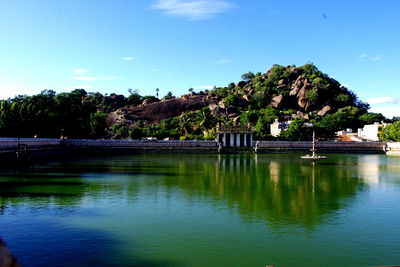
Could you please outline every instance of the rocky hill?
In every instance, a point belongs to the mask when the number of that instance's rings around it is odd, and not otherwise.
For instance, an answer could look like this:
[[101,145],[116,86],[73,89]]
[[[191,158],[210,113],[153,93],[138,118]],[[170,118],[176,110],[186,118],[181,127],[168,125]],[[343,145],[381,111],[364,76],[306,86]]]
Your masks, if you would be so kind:
[[0,137],[16,137],[91,138],[138,138],[149,137],[183,139],[211,139],[215,137],[216,126],[220,124],[249,126],[254,128],[258,139],[269,139],[270,124],[276,119],[293,121],[290,126],[279,138],[286,139],[308,139],[304,127],[305,123],[311,122],[321,135],[330,136],[337,130],[356,127],[382,120],[383,115],[368,113],[368,105],[358,100],[356,95],[343,86],[339,82],[320,71],[312,63],[300,67],[275,65],[264,73],[244,73],[238,83],[230,83],[225,87],[217,87],[212,90],[195,93],[191,88],[189,93],[177,98],[170,92],[161,100],[154,96],[140,96],[137,90],[129,89],[129,96],[88,92],[80,88],[68,93],[57,93],[51,90],[44,90],[39,94],[31,96],[23,95],[10,99],[0,100]]
[[[264,118],[265,125],[277,118],[281,120],[302,119],[306,121],[319,120],[326,115],[335,113],[341,109],[348,107],[356,108],[359,116],[367,111],[368,105],[358,100],[354,94],[335,80],[320,71],[311,63],[300,67],[275,65],[265,73],[246,73],[242,76],[242,80],[237,83],[231,83],[226,87],[215,88],[212,90],[198,93],[192,92],[181,97],[149,103],[145,101],[140,105],[126,106],[108,114],[106,124],[110,127],[117,124],[132,129],[153,125],[157,125],[164,120],[168,120],[181,117],[190,112],[198,112],[206,107],[209,109],[210,115],[214,117],[214,123],[221,122],[225,124],[249,124],[255,127],[260,121],[260,117]],[[266,109],[270,111],[266,115]],[[263,130],[267,130],[267,124]]]

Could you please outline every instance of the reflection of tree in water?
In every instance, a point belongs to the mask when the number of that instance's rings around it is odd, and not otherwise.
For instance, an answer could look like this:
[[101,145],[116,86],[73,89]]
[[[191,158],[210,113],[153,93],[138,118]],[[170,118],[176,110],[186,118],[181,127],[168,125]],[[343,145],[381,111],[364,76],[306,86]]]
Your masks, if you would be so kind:
[[357,169],[357,157],[342,157],[329,164],[323,164],[313,167],[308,163],[300,163],[298,156],[291,155],[169,155],[138,155],[132,156],[87,158],[78,158],[71,162],[40,166],[28,173],[8,177],[3,175],[0,179],[0,214],[2,208],[12,205],[25,204],[40,204],[40,206],[79,207],[84,197],[99,199],[110,197],[127,197],[131,203],[144,191],[157,197],[158,192],[163,193],[163,198],[175,197],[178,189],[191,198],[205,196],[202,201],[210,200],[218,204],[228,205],[231,209],[237,209],[246,220],[264,220],[274,226],[291,223],[309,227],[320,223],[324,216],[345,207],[350,199],[364,186]]
[[[314,226],[320,223],[324,216],[345,207],[348,201],[364,183],[357,179],[354,168],[341,168],[337,166],[321,165],[313,167],[309,164],[300,164],[300,160],[296,157],[284,155],[279,155],[260,157],[256,160],[250,156],[242,155],[223,155],[213,164],[210,160],[206,162],[200,162],[196,165],[180,163],[180,174],[177,180],[169,180],[175,182],[191,196],[202,195],[215,197],[228,203],[231,208],[237,208],[247,220],[264,219],[274,226],[291,223],[307,227]],[[185,174],[194,169],[202,175],[189,177]]]
[[147,179],[140,181],[130,178],[143,177],[164,177],[174,175],[176,167],[169,167],[154,161],[154,157],[143,155],[140,157],[131,157],[124,155],[120,156],[116,155],[108,156],[101,155],[99,156],[80,156],[55,162],[34,165],[24,171],[4,170],[0,173],[0,215],[3,214],[7,207],[11,207],[24,206],[32,209],[53,207],[73,212],[74,208],[79,209],[84,197],[95,199],[107,198],[111,196],[121,196],[126,192],[128,197],[133,198],[137,195],[139,191],[148,188],[154,188],[159,183],[157,180]]
[[31,205],[41,206],[40,208],[52,206],[60,208],[71,207],[79,205],[85,191],[84,183],[79,176],[50,173],[25,173],[15,176],[4,176],[0,177],[0,215],[7,207],[16,206],[24,206],[31,207]]

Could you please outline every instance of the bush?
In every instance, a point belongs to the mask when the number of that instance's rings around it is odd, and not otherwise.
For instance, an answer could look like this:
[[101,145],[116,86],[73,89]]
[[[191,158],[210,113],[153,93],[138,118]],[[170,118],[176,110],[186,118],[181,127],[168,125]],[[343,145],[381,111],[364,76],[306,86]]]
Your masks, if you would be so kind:
[[236,102],[238,98],[236,95],[231,94],[229,95],[228,96],[224,98],[224,103],[229,106],[233,106]]

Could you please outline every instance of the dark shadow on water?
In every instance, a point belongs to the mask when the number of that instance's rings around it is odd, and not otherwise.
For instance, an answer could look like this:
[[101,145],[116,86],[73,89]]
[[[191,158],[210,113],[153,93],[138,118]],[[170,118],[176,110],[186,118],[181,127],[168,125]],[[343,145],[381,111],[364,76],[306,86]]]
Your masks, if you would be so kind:
[[38,222],[26,229],[26,224],[24,231],[14,231],[2,232],[7,229],[2,229],[1,232],[9,247],[23,266],[59,266],[63,267],[78,266],[141,266],[149,267],[168,266],[182,266],[177,262],[158,260],[144,259],[134,253],[128,256],[123,256],[120,252],[120,248],[127,245],[115,239],[105,233],[90,230],[74,229],[57,226],[49,223]]

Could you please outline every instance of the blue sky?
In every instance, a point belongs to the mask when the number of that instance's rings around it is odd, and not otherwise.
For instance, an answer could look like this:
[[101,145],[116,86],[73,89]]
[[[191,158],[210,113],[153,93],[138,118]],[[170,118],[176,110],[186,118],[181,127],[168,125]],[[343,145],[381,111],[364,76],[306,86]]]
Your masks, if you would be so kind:
[[155,88],[160,88],[161,97],[171,90],[176,96],[185,93],[191,86],[198,90],[239,81],[241,74],[249,71],[264,72],[274,64],[288,65],[292,64],[301,65],[312,62],[321,70],[353,90],[361,99],[370,103],[373,111],[381,112],[390,117],[394,115],[400,116],[400,98],[398,77],[400,73],[400,19],[397,13],[400,9],[400,1],[394,0],[350,0],[321,0],[315,1],[303,0],[156,0],[0,0],[0,98],[12,97],[18,94],[35,94],[46,88],[61,92],[78,88],[105,93],[120,93],[128,95],[128,88],[138,89],[141,95],[155,95]]

